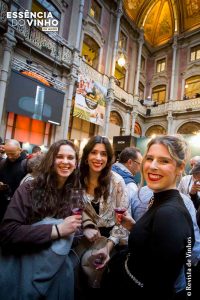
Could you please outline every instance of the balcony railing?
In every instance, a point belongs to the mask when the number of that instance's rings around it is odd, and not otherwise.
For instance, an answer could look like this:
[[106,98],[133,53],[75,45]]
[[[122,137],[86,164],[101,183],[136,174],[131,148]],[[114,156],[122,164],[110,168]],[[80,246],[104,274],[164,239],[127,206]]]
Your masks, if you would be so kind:
[[86,78],[90,78],[99,83],[105,87],[108,88],[109,84],[109,78],[105,75],[102,74],[93,68],[81,59],[80,62],[80,71],[82,75]]
[[44,53],[44,54],[53,58],[60,62],[67,63],[65,64],[70,65],[72,61],[72,49],[70,49],[67,45],[67,41],[65,45],[59,38],[57,42],[55,36],[51,37],[47,34],[44,33],[35,27],[31,28],[30,28],[28,24],[26,22],[26,25],[21,26],[19,25],[15,27],[17,33],[26,40],[24,42],[28,42],[32,45]]
[[119,86],[115,85],[115,89],[114,94],[116,98],[120,100],[129,105],[133,105],[133,96],[121,88]]
[[193,99],[183,100],[179,100],[178,102],[178,100],[173,102],[173,111],[176,112],[187,112],[191,110],[192,111],[200,111],[200,98],[195,98]]

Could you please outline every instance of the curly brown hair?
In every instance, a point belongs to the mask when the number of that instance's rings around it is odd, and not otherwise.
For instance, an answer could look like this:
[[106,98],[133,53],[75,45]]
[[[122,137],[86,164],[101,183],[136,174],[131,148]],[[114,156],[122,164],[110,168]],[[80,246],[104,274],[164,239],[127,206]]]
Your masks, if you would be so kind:
[[43,158],[40,164],[37,169],[38,171],[38,176],[31,182],[30,189],[32,201],[30,210],[29,223],[35,222],[41,220],[46,217],[64,218],[71,214],[70,207],[70,189],[73,187],[79,187],[78,172],[76,168],[67,179],[62,189],[58,189],[57,175],[54,168],[54,163],[59,150],[62,145],[68,145],[74,150],[76,158],[77,166],[78,164],[78,155],[77,150],[75,146],[71,141],[67,140],[60,140],[51,145],[51,146],[46,154]]

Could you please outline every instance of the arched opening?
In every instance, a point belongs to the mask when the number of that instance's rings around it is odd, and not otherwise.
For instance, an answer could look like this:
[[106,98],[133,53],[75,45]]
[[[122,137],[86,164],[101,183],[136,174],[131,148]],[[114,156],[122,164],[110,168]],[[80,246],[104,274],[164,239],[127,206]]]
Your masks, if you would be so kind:
[[165,135],[166,133],[166,132],[165,128],[159,125],[156,125],[152,126],[149,128],[148,129],[146,132],[145,136],[148,137],[152,137],[154,135]]
[[136,122],[135,125],[134,130],[134,134],[141,136],[142,135],[142,131],[140,126],[139,123]]
[[123,121],[119,113],[115,111],[112,111],[110,114],[110,121],[109,128],[110,134],[112,131],[112,136],[117,136],[122,135],[123,125]]
[[160,104],[165,103],[166,99],[166,85],[157,85],[159,86],[155,86],[152,90],[152,100],[156,102],[158,104]]
[[82,55],[84,60],[95,69],[99,68],[98,67],[99,61],[99,56],[100,48],[99,46],[94,39],[89,36],[90,35],[85,34],[84,37],[82,49]]
[[200,75],[195,75],[197,76],[192,76],[185,80],[184,99],[190,99],[200,97]]
[[119,65],[117,61],[115,67],[115,71],[114,76],[116,80],[116,84],[123,89],[124,89],[125,81],[126,69],[122,66]]
[[180,127],[177,132],[179,134],[195,134],[200,133],[200,123],[196,122],[188,122],[186,123],[181,126]]

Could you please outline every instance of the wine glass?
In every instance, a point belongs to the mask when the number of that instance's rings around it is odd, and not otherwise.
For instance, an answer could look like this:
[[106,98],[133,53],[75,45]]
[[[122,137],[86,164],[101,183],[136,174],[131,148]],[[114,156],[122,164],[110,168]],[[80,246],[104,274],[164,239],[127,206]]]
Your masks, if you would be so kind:
[[114,210],[118,221],[116,223],[112,231],[112,235],[119,238],[126,238],[128,236],[128,232],[121,224],[119,220],[121,220],[122,215],[126,212],[129,207],[130,202],[128,200],[127,202],[119,203],[113,203],[114,205]]
[[[71,190],[70,197],[71,207],[71,211],[72,215],[82,215],[83,211],[85,208],[85,203],[83,195],[84,194],[84,190],[80,188],[72,188]],[[78,229],[77,230],[75,234],[75,238],[78,238],[83,237],[82,227]]]
[[99,237],[93,244],[92,246],[90,262],[94,270],[94,274],[91,282],[89,282],[90,286],[93,288],[100,288],[100,284],[101,280],[104,270],[104,266],[102,267],[103,264],[108,255],[107,240],[105,237]]
[[70,195],[71,203],[71,211],[73,215],[82,215],[82,213],[85,208],[85,203],[83,195],[84,194],[84,190],[80,188],[72,188],[71,191]]

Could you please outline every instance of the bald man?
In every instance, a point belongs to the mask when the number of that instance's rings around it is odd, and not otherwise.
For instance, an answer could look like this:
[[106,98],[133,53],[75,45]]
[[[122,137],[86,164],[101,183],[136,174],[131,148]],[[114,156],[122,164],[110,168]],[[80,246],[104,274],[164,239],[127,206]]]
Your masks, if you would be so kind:
[[191,158],[190,161],[191,168],[193,168],[199,161],[200,163],[200,156],[195,156]]
[[0,161],[0,221],[1,221],[7,208],[7,207],[12,196],[19,185],[22,179],[27,173],[26,162],[21,155],[21,149],[20,145],[18,141],[13,139],[8,139],[10,140],[6,140],[5,145],[4,147],[7,158]]

